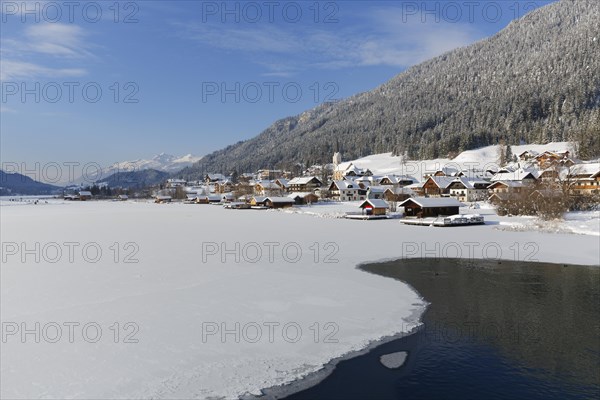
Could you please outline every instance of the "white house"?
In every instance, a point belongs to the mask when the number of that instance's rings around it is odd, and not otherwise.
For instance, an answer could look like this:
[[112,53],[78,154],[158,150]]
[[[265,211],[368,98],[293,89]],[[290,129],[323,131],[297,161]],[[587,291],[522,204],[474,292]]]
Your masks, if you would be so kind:
[[361,188],[358,184],[351,180],[337,180],[332,182],[329,188],[330,193],[332,198],[336,200],[343,201],[350,201],[365,200],[367,197],[367,189]]
[[455,197],[461,202],[466,201],[464,202],[480,201],[485,200],[488,196],[488,187],[490,183],[484,180],[469,180],[465,177],[455,178],[455,179],[448,187],[451,197]]

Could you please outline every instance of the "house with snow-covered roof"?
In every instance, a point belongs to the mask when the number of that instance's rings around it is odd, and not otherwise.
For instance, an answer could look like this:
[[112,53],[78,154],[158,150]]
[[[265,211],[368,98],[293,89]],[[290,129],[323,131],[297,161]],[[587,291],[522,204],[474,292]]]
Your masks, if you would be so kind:
[[426,179],[420,189],[421,195],[432,197],[449,196],[450,192],[449,186],[455,179],[454,177],[444,176],[431,176]]
[[591,163],[577,164],[569,168],[567,178],[570,183],[572,193],[578,195],[593,195],[600,194],[600,163],[596,162],[597,163]]
[[238,182],[241,183],[249,183],[255,179],[255,174],[245,172],[247,173],[243,173],[238,176]]
[[274,180],[283,177],[284,173],[284,171],[276,169],[262,169],[257,171],[257,175],[258,179],[263,180]]
[[167,179],[166,186],[168,188],[173,188],[182,187],[187,185],[187,181],[183,179],[169,178],[171,179]]
[[289,197],[267,197],[265,200],[265,206],[271,208],[284,208],[291,207],[295,204],[295,200]]
[[370,176],[374,174],[368,169],[359,168],[351,162],[346,165],[342,164],[336,166],[333,175],[333,180],[342,180],[347,177],[351,178],[357,177]]
[[533,159],[539,155],[539,154],[537,151],[533,150],[526,150],[519,154],[518,155],[518,159],[522,161],[528,161]]
[[78,196],[79,194],[79,199],[80,201],[84,201],[92,199],[92,195],[91,191],[79,191]]
[[423,174],[424,178],[433,177],[455,177],[463,175],[462,171],[455,167],[449,166],[444,166],[444,167],[432,169],[427,169]]
[[562,167],[551,167],[540,171],[539,170],[537,174],[538,178],[538,181],[547,182],[545,183],[554,182],[561,176],[561,171]]
[[253,196],[250,200],[250,204],[253,206],[265,206],[265,204],[267,197],[261,196]]
[[309,176],[307,177],[298,177],[294,178],[288,182],[288,190],[292,192],[311,192],[321,187],[323,183],[320,179],[314,176]]
[[367,189],[362,188],[359,184],[351,180],[334,180],[329,187],[329,191],[332,199],[340,201],[350,201],[365,200],[367,197]]
[[208,204],[210,203],[209,199],[207,195],[196,194],[188,194],[187,196],[187,200],[189,203],[202,204]]
[[215,192],[220,194],[229,192],[233,190],[234,186],[233,182],[229,179],[224,179],[226,180],[214,182],[214,186]]
[[282,190],[282,188],[274,182],[270,181],[257,181],[254,186],[254,192],[256,195],[265,196],[271,195],[280,194]]
[[535,161],[538,163],[541,168],[547,168],[551,166],[559,164],[561,165],[570,166],[574,164],[573,160],[570,159],[570,152],[567,150],[560,151],[546,151],[534,157]]
[[384,175],[379,181],[379,185],[386,186],[395,186],[402,187],[410,185],[416,182],[416,179],[408,176],[402,175]]
[[497,181],[492,183],[488,186],[488,190],[490,194],[488,201],[493,204],[498,204],[520,195],[527,187],[530,187],[530,185],[521,181]]
[[403,201],[415,195],[414,191],[408,187],[396,187],[396,188],[387,186],[384,192],[384,199],[389,202],[396,202]]
[[462,202],[484,201],[488,196],[488,187],[490,183],[485,180],[470,180],[463,176],[462,176],[453,180],[448,187],[450,196],[456,198]]
[[351,178],[348,177],[344,179],[351,179],[356,183],[360,184],[365,189],[371,186],[377,186],[381,177],[373,176],[363,176],[359,177]]
[[454,198],[431,198],[418,197],[414,198],[410,198],[399,204],[399,207],[404,207],[404,212],[407,217],[417,217],[421,218],[443,216],[455,215],[459,213],[459,208],[465,205]]
[[319,198],[315,193],[311,192],[293,192],[286,196],[292,198],[295,202],[296,205],[299,205],[310,204],[318,202]]
[[162,204],[166,203],[170,203],[172,201],[172,197],[168,195],[158,195],[156,196],[155,197],[155,203]]
[[362,211],[362,215],[386,215],[389,208],[389,204],[385,200],[379,199],[366,199],[359,207]]
[[517,181],[522,182],[526,184],[532,184],[536,182],[540,175],[540,171],[536,169],[526,169],[520,168],[516,170],[511,172],[501,170],[497,173],[491,178],[491,182],[504,181]]
[[384,199],[386,189],[388,189],[384,186],[369,186],[367,190],[367,198],[370,199]]
[[288,191],[289,185],[289,180],[284,178],[279,178],[275,180],[275,184],[276,184],[280,187],[282,191]]
[[224,181],[229,178],[219,173],[210,173],[205,175],[205,183],[213,183],[221,181]]
[[230,193],[225,193],[221,194],[220,199],[221,197],[221,202],[233,202],[235,199],[235,197],[233,193],[229,192]]
[[488,190],[499,193],[505,192],[504,193],[510,192],[512,190],[518,191],[527,186],[526,184],[520,181],[497,181],[492,183],[488,186]]

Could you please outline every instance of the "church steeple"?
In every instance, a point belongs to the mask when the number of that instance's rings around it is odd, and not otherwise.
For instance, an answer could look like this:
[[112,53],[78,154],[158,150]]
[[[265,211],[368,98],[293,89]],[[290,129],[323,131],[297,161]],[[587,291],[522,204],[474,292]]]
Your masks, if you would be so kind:
[[337,167],[342,162],[342,158],[341,153],[340,153],[336,151],[333,156],[333,161],[334,167]]

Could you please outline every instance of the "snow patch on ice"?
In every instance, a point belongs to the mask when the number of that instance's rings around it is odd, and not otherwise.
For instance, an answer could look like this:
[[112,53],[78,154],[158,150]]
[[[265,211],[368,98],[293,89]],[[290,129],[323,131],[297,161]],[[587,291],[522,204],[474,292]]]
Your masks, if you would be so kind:
[[497,229],[502,230],[520,232],[534,231],[548,233],[574,234],[581,235],[600,236],[600,211],[593,211],[591,212],[570,212],[565,214],[564,219],[544,220],[534,217],[518,216],[520,217],[507,217],[501,220]]
[[392,353],[384,355],[380,357],[380,361],[382,365],[389,369],[396,369],[401,367],[405,363],[408,353],[403,351],[400,352]]

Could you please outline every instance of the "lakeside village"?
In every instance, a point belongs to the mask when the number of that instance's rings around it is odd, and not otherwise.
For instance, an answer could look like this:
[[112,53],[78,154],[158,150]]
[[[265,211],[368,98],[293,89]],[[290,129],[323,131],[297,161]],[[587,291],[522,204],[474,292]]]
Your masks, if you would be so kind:
[[[457,166],[443,166],[430,169],[421,168],[419,178],[408,174],[392,174],[378,175],[376,171],[358,167],[352,162],[343,163],[340,152],[334,153],[332,165],[310,167],[299,176],[294,176],[288,171],[267,169],[238,175],[206,174],[204,180],[191,182],[181,179],[170,179],[152,190],[154,201],[159,204],[175,202],[221,205],[229,209],[263,210],[305,206],[328,202],[357,202],[357,212],[348,212],[344,217],[352,219],[377,219],[400,218],[405,224],[443,226],[483,224],[484,218],[477,214],[459,214],[459,208],[479,209],[479,202],[486,202],[495,207],[498,215],[532,215],[547,219],[559,218],[567,211],[598,209],[600,202],[600,162],[586,162],[574,158],[569,150],[527,151],[503,158],[508,161],[501,167],[495,168],[493,162],[484,168],[461,169]],[[89,200],[94,197],[90,189],[64,196],[66,200]],[[122,188],[114,200],[125,201],[130,198]]]

